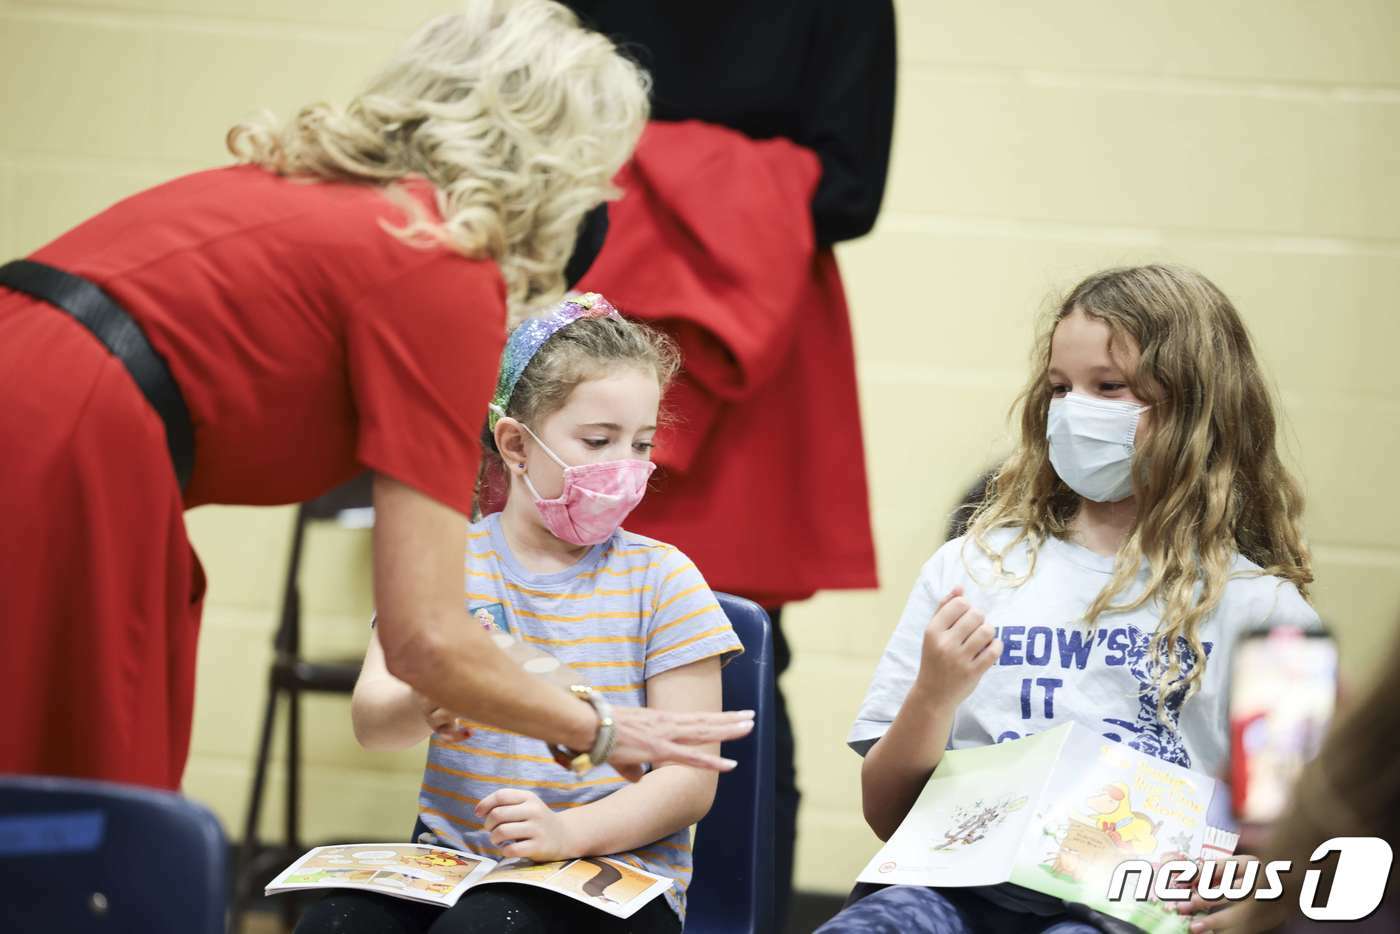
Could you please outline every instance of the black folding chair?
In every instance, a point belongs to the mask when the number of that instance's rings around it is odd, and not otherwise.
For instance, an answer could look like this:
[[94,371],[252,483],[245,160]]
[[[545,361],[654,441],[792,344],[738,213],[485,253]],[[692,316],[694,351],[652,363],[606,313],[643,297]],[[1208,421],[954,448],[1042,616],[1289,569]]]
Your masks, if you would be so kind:
[[[274,639],[274,656],[269,672],[268,690],[235,886],[232,929],[237,932],[244,913],[261,894],[260,885],[306,850],[300,834],[301,732],[301,697],[307,693],[352,694],[362,659],[314,660],[302,657],[300,569],[306,532],[312,523],[341,520],[355,510],[369,510],[372,506],[372,474],[364,473],[342,486],[298,507],[289,555],[279,624]],[[283,840],[277,844],[262,844],[257,838],[271,753],[271,741],[279,702],[285,700],[287,711]],[[294,924],[298,901],[285,896],[279,901],[284,924]]]

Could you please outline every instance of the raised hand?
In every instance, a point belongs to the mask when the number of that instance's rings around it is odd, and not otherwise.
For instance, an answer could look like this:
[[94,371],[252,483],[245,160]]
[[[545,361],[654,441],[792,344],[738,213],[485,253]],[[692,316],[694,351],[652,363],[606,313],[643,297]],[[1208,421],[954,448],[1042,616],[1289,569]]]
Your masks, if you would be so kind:
[[926,628],[923,638],[920,669],[917,678],[920,693],[940,705],[955,707],[971,693],[982,675],[995,664],[1002,652],[1002,643],[979,610],[975,610],[959,588],[954,588],[938,607]]

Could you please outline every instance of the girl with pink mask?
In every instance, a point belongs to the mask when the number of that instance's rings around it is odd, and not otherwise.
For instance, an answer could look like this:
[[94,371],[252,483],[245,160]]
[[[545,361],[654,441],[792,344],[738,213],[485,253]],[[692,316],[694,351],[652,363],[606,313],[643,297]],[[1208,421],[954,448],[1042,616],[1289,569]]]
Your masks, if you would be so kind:
[[[466,545],[464,627],[481,618],[574,669],[601,708],[641,706],[680,714],[721,709],[721,663],[743,650],[702,576],[678,549],[619,527],[646,492],[662,393],[680,364],[670,339],[624,318],[600,295],[573,297],[547,315],[525,321],[509,337],[490,414],[482,500],[505,505],[471,524]],[[537,739],[495,729],[437,708],[387,672],[377,642],[372,642],[353,700],[355,735],[367,749],[402,749],[432,737],[419,796],[420,839],[496,858],[524,857],[538,862],[605,855],[674,880],[673,887],[624,922],[546,890],[507,885],[476,888],[447,910],[368,893],[338,892],[310,909],[297,931],[533,931],[680,932],[691,869],[689,828],[709,811],[716,774],[676,764],[648,770],[591,766],[600,751],[554,749]]]

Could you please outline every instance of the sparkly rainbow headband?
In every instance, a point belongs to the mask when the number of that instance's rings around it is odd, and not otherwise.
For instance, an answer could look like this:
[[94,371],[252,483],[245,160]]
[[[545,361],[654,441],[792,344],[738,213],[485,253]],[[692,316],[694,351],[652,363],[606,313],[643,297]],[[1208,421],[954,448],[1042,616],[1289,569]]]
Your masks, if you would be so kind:
[[543,345],[557,332],[568,325],[581,319],[607,316],[622,320],[620,313],[600,294],[592,292],[569,297],[548,314],[526,320],[511,333],[503,352],[497,386],[492,398],[487,420],[487,432],[493,431],[500,417],[504,415],[516,384],[531,360]]

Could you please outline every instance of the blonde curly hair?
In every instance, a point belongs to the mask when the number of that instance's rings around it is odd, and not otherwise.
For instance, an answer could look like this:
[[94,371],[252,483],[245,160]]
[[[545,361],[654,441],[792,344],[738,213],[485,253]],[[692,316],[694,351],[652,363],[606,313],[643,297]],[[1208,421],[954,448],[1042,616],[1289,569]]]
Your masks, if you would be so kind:
[[[1155,671],[1159,718],[1169,697],[1186,699],[1200,687],[1204,665],[1185,667],[1179,645],[1186,644],[1197,659],[1205,659],[1199,625],[1219,605],[1237,553],[1295,586],[1305,598],[1314,574],[1300,524],[1304,501],[1299,484],[1278,456],[1274,405],[1246,329],[1231,301],[1203,275],[1185,267],[1153,265],[1106,270],[1086,278],[1066,297],[1037,341],[1032,377],[1019,398],[1020,440],[1015,451],[991,480],[987,496],[971,520],[968,537],[1005,577],[1004,558],[1021,542],[1029,547],[1032,563],[1020,583],[1034,570],[1034,555],[1047,538],[1069,539],[1081,499],[1054,472],[1045,435],[1052,388],[1048,373],[1054,326],[1076,310],[1109,326],[1112,348],[1139,347],[1141,355],[1135,372],[1124,374],[1135,396],[1151,403],[1151,431],[1140,437],[1132,468],[1137,507],[1137,519],[1117,558],[1112,577],[1087,610],[1085,621],[1091,629],[1101,616],[1152,604],[1160,608],[1160,625],[1152,640],[1150,667]],[[1127,598],[1144,560],[1149,568],[1148,580],[1136,598]],[[1014,529],[1014,536],[1000,548],[990,544],[989,533],[997,529]]]
[[441,223],[418,209],[402,227],[385,226],[404,242],[442,244],[470,258],[489,258],[497,262],[507,286],[513,317],[561,297],[564,287],[563,272],[584,214],[601,202],[619,195],[610,181],[630,155],[648,115],[648,76],[603,36],[582,27],[571,10],[551,0],[467,0],[462,12],[435,18],[421,27],[382,71],[342,110],[320,102],[306,107],[284,125],[269,114],[235,125],[226,138],[234,156],[282,175],[386,184],[417,174],[436,187]]

